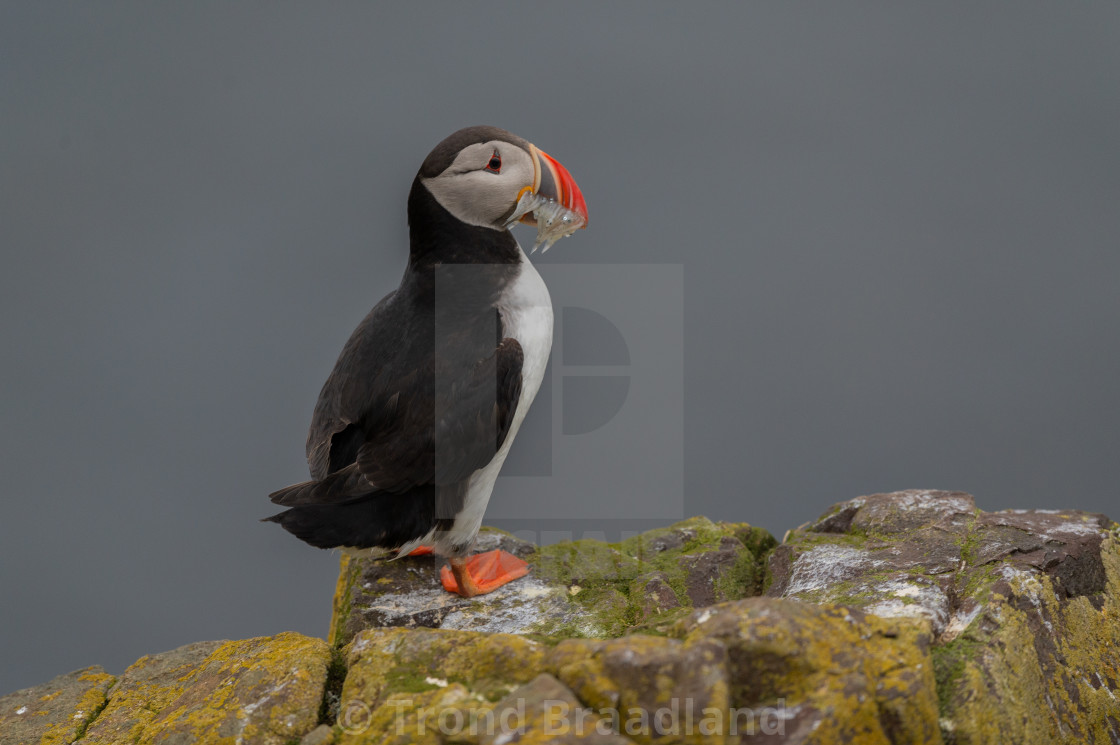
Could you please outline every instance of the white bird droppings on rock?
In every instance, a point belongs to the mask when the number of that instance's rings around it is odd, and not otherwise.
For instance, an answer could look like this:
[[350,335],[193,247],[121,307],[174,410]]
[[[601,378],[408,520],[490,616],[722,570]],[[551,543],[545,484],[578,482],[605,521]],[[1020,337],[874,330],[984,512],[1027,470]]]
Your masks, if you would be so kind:
[[870,568],[881,566],[884,562],[874,559],[869,552],[846,546],[829,544],[815,547],[801,554],[795,562],[790,582],[785,594],[789,596],[795,596],[800,593],[825,590],[844,580],[865,572]]

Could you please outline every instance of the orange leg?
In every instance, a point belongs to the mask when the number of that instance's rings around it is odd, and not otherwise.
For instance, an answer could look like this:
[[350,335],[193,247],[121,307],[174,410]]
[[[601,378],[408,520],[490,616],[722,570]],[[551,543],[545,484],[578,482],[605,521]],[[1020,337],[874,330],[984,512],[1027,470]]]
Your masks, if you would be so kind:
[[412,557],[416,557],[420,556],[429,555],[433,553],[433,548],[430,546],[419,546],[406,555]]
[[490,592],[529,573],[529,566],[525,561],[500,549],[465,558],[450,559],[450,567],[444,566],[441,571],[441,581],[444,589],[467,598]]

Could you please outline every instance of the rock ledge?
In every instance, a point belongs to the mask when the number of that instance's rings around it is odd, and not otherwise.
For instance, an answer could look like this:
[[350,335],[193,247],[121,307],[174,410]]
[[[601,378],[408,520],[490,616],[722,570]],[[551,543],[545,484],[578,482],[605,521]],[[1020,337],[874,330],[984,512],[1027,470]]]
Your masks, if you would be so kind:
[[914,490],[866,496],[837,504],[817,520],[790,532],[781,545],[759,528],[695,518],[613,544],[581,540],[538,548],[499,531],[484,531],[479,548],[502,547],[529,560],[531,576],[480,599],[465,601],[440,591],[433,559],[342,560],[328,642],[293,634],[231,642],[203,642],[138,660],[118,678],[92,667],[0,698],[0,743],[262,743],[316,745],[377,742],[500,745],[507,743],[941,743],[1120,743],[1120,527],[1102,515],[1073,511],[980,511],[967,493]]

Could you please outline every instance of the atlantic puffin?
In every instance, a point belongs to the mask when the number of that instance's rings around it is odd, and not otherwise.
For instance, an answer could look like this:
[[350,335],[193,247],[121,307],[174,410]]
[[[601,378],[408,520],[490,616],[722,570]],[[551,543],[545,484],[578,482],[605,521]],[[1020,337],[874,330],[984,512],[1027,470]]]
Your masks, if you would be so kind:
[[553,315],[548,288],[508,228],[519,221],[538,225],[538,241],[547,245],[587,224],[587,203],[570,173],[556,160],[522,138],[491,125],[462,128],[439,143],[424,160],[408,193],[409,258],[401,283],[369,312],[350,336],[319,395],[306,442],[311,480],[274,491],[269,499],[290,509],[267,518],[313,546],[368,556],[398,556],[431,551],[450,560],[440,573],[444,589],[466,597],[488,592],[528,572],[525,562],[501,550],[469,556],[494,484],[520,426],[542,382],[552,343]]

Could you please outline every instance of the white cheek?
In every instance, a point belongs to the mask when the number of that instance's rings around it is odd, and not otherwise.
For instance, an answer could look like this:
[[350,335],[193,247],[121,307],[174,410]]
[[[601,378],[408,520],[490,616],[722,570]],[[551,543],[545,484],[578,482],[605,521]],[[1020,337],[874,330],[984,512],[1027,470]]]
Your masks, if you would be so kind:
[[445,174],[422,181],[439,203],[458,219],[468,224],[502,230],[499,223],[502,216],[508,212],[515,200],[517,190],[512,187],[513,182],[502,175],[497,175],[483,171],[474,171],[461,174]]
[[504,231],[503,219],[513,208],[522,189],[534,181],[534,166],[528,154],[519,150],[507,151],[503,158],[502,173],[496,174],[482,170],[455,173],[459,166],[455,164],[439,176],[421,180],[440,204],[459,220],[472,225]]

